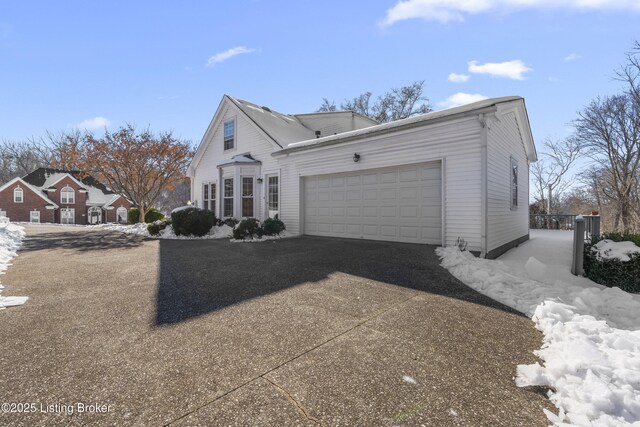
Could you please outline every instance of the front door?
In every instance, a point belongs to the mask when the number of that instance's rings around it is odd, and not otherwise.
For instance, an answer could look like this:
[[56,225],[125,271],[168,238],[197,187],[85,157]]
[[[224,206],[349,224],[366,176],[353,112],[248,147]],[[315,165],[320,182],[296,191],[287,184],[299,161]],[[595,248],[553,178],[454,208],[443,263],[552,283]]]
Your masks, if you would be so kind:
[[40,212],[38,211],[30,211],[30,222],[33,223],[40,223]]
[[90,207],[88,211],[88,223],[91,224],[98,224],[102,222],[101,218],[101,214],[102,214],[101,208],[97,207]]
[[60,223],[63,224],[75,224],[75,209],[73,208],[61,208],[60,211]]

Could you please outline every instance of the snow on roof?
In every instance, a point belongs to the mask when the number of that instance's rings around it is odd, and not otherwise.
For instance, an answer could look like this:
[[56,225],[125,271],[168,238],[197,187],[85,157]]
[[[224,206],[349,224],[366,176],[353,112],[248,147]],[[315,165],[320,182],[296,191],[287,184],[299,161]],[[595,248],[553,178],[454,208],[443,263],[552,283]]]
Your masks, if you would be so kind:
[[274,155],[286,153],[341,142],[344,140],[360,137],[374,133],[382,132],[396,128],[430,121],[437,119],[491,107],[497,104],[509,102],[524,99],[516,95],[503,97],[491,98],[457,107],[450,108],[395,121],[372,126],[356,130],[318,138],[308,138],[307,140],[294,142],[287,145],[284,149],[274,153]]
[[315,137],[315,132],[305,127],[295,116],[285,115],[267,107],[262,107],[247,101],[241,100],[228,95],[226,96],[239,108],[259,127],[272,139],[280,146],[289,144],[293,142],[310,139]]

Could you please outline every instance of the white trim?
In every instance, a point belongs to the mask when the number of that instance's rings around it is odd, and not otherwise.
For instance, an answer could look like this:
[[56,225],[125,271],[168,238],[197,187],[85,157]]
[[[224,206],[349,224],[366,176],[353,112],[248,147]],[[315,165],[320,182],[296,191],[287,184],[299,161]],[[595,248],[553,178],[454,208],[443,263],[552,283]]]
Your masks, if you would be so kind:
[[[24,190],[19,186],[13,189],[13,203],[24,203]],[[18,199],[17,195],[18,195],[19,192],[19,199],[21,200],[16,200]]]
[[40,191],[19,177],[17,177],[0,187],[0,192],[5,190],[16,182],[21,182],[25,187],[30,189],[34,193],[45,201],[50,204],[55,208],[58,208],[59,206],[51,200],[46,197],[42,195]]
[[[30,211],[30,217],[29,222],[32,223],[39,223],[41,222],[40,217],[41,219],[40,211],[38,210],[32,210],[34,211]],[[34,221],[34,214],[37,214],[37,221]]]
[[[75,191],[71,186],[67,185],[61,189],[60,192],[60,203],[63,204],[75,204],[76,202]],[[67,194],[67,198],[66,201],[63,201],[62,196],[63,198],[63,192]],[[69,194],[69,190],[71,193],[71,201],[68,196]]]
[[[238,116],[234,116],[222,122],[222,130],[223,148],[223,152],[225,153],[237,150],[237,122],[236,117]],[[233,145],[228,148],[225,147],[226,143],[225,127],[227,123],[231,122],[233,123]]]
[[[60,208],[60,224],[75,224],[75,208],[63,207],[64,208]],[[63,216],[62,217],[64,211],[68,211],[71,212],[71,218],[72,222],[62,222]]]

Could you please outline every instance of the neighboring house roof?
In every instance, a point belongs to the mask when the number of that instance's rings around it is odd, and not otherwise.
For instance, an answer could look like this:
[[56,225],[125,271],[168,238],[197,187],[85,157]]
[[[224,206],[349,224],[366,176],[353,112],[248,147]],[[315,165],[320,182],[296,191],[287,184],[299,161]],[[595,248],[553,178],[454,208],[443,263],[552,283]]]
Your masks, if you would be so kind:
[[37,188],[26,182],[23,178],[17,177],[6,183],[0,187],[0,192],[3,191],[10,186],[19,181],[23,185],[45,201],[53,207],[58,208],[58,205],[56,204],[44,195],[42,193],[41,189]]
[[313,138],[288,144],[284,149],[271,153],[275,156],[282,155],[292,152],[336,144],[354,140],[377,134],[385,133],[437,121],[467,114],[478,114],[485,109],[490,110],[500,104],[519,102],[523,108],[514,110],[519,122],[523,124],[521,130],[527,156],[530,161],[537,161],[537,156],[523,98],[518,96],[491,98],[462,106],[441,110],[408,118],[329,136],[318,138]]
[[108,206],[116,200],[120,195],[113,191],[90,175],[83,174],[81,171],[71,170],[72,171],[50,168],[39,168],[22,178],[23,181],[29,183],[37,192],[42,197],[52,202],[41,193],[48,191],[54,188],[56,184],[67,176],[79,185],[80,189],[87,192],[87,200],[86,204],[90,206]]

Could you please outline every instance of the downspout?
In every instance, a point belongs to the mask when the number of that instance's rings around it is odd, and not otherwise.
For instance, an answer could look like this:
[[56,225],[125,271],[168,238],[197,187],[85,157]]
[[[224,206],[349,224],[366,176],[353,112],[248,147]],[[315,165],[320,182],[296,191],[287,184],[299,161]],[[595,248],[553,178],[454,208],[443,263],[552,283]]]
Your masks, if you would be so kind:
[[485,258],[487,254],[487,240],[488,218],[488,181],[488,175],[487,171],[488,163],[487,146],[488,136],[487,121],[483,112],[477,117],[482,127],[481,140],[481,250],[480,257]]

